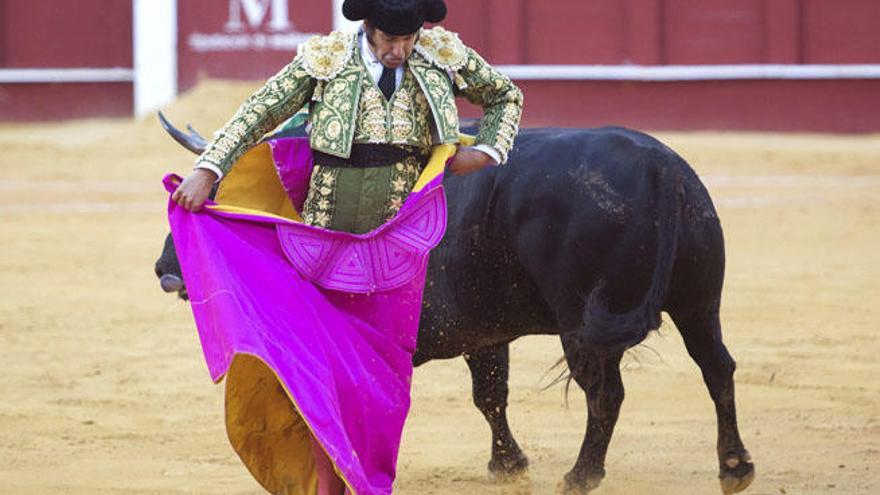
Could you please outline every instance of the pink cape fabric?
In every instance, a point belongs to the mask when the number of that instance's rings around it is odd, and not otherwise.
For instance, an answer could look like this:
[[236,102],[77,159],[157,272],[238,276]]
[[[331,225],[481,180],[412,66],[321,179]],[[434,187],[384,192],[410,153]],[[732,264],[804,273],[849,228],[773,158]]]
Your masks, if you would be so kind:
[[[172,232],[210,375],[216,382],[223,378],[236,354],[255,355],[271,368],[295,401],[301,414],[356,495],[391,494],[401,434],[409,407],[412,367],[429,250],[439,242],[446,227],[446,207],[440,177],[410,196],[399,214],[380,228],[363,235],[334,232],[291,221],[206,209],[194,215],[169,200],[168,211]],[[296,206],[300,206],[311,165],[311,156],[303,140],[289,139],[271,143],[281,179]],[[170,176],[164,181],[169,192],[176,187]]]

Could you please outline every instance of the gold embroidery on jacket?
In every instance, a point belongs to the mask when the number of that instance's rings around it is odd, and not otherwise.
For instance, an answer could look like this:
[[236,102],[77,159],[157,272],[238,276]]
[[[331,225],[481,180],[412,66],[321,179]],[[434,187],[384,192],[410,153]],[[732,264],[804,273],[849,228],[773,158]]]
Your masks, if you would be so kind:
[[419,40],[414,47],[416,51],[433,64],[449,72],[455,72],[463,68],[467,61],[466,47],[461,41],[457,33],[447,31],[442,27],[438,26],[431,29],[423,29],[420,34]]
[[313,36],[298,48],[297,52],[302,60],[303,69],[313,78],[325,81],[329,81],[337,76],[349,62],[356,47],[357,34],[335,31],[325,36]]
[[514,85],[507,76],[490,66],[478,53],[467,47],[467,61],[465,66],[459,73],[466,83],[466,87],[458,92],[471,102],[484,107],[484,114],[475,144],[486,144],[496,149],[502,155],[502,164],[506,159],[518,131],[523,105],[523,96],[521,90]]
[[356,126],[354,141],[360,143],[386,143],[416,146],[424,149],[430,146],[432,140],[430,126],[431,113],[426,99],[410,71],[406,69],[402,82],[393,95],[390,101],[386,101],[385,97],[377,87],[370,74],[365,71],[362,80],[363,87],[359,113]]
[[336,182],[340,169],[332,167],[324,167],[317,165],[312,170],[307,197],[303,209],[303,221],[307,224],[324,228],[328,228],[331,224],[332,219],[335,212],[336,196]]
[[243,103],[227,124],[215,133],[211,143],[197,160],[195,165],[206,164],[215,166],[226,173],[239,158],[259,141],[263,136],[301,108],[310,99],[315,83],[302,68],[301,58],[296,58]]
[[397,214],[406,198],[410,193],[417,182],[421,172],[421,164],[418,158],[414,157],[410,157],[402,162],[393,165],[393,169],[391,177],[391,185],[386,206],[386,219],[390,219]]

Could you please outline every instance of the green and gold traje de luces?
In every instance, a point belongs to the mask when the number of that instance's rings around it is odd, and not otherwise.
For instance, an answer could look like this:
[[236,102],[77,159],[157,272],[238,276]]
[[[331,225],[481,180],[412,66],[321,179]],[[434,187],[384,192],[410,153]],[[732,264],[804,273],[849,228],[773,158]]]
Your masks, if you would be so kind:
[[[508,78],[490,66],[474,51],[463,44],[457,34],[437,28],[422,30],[414,52],[407,61],[402,82],[389,100],[381,93],[362,59],[358,34],[337,32],[312,38],[302,45],[295,59],[248,99],[226,125],[215,134],[215,140],[199,158],[197,164],[210,164],[227,173],[234,163],[264,135],[305,105],[309,104],[310,144],[312,149],[341,158],[349,158],[353,143],[394,144],[422,150],[428,155],[432,145],[459,142],[459,120],[454,97],[462,96],[484,108],[485,113],[475,144],[491,145],[505,160],[518,129],[522,106],[522,93]],[[410,157],[400,162],[381,167],[359,168],[335,167],[317,162],[313,171],[303,215],[305,223],[322,227],[360,233],[371,230],[396,214],[415,183],[424,164],[418,157]]]

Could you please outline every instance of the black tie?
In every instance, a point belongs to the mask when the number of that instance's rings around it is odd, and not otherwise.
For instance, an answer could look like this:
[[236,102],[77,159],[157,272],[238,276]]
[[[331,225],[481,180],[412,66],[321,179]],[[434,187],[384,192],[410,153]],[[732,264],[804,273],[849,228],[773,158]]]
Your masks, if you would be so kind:
[[378,83],[379,88],[385,96],[386,100],[390,100],[396,88],[396,70],[383,66],[383,70]]

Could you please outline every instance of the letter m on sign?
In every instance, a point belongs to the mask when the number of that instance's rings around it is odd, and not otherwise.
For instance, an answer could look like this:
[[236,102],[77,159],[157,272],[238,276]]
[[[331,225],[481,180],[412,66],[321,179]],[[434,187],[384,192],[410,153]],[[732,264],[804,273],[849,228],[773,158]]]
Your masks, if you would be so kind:
[[258,30],[264,23],[267,15],[271,12],[271,18],[268,26],[271,31],[287,31],[292,27],[289,19],[288,0],[229,0],[229,20],[224,27],[226,31],[238,32],[243,31],[245,26],[242,22],[242,14],[244,14],[247,24],[251,29]]

